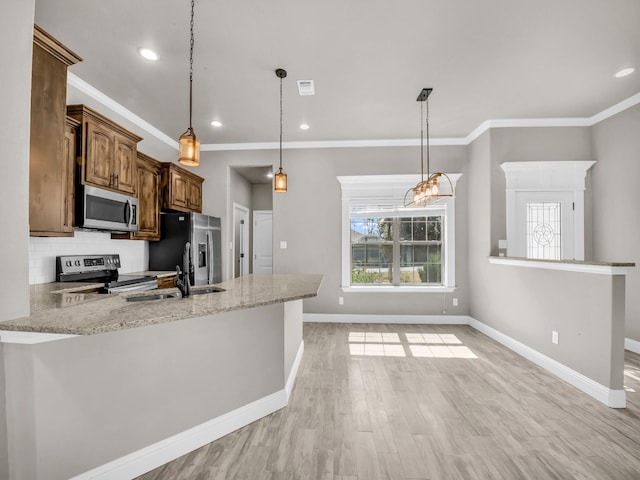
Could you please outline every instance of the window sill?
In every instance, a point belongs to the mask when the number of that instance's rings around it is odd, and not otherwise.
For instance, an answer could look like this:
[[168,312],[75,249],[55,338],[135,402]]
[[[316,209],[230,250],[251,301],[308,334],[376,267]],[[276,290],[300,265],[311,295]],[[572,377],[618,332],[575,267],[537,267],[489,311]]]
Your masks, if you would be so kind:
[[343,292],[352,293],[450,293],[454,292],[456,287],[452,286],[343,286],[341,288]]

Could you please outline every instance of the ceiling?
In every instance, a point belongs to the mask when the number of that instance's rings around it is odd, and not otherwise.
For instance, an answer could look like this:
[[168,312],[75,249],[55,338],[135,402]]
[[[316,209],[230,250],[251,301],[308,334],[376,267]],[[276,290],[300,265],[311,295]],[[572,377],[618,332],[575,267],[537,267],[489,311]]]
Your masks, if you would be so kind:
[[[279,81],[274,72],[279,66],[289,72],[284,81],[284,142],[354,140],[377,141],[419,138],[421,109],[415,99],[423,86],[435,89],[429,99],[431,138],[463,138],[486,120],[589,117],[640,92],[640,2],[636,0],[549,0],[527,1],[499,0],[314,0],[195,0],[194,101],[193,127],[203,144],[279,142]],[[111,0],[107,2],[89,2],[85,0],[36,0],[35,22],[84,59],[69,71],[176,140],[188,127],[189,0]],[[315,80],[315,96],[298,96],[296,80]],[[139,47],[153,48],[161,58],[156,63],[145,60],[136,52]],[[614,72],[631,65],[637,72],[625,78],[614,78]],[[305,132],[298,127],[304,121],[311,126]],[[219,120],[223,127],[211,127],[211,120]]]

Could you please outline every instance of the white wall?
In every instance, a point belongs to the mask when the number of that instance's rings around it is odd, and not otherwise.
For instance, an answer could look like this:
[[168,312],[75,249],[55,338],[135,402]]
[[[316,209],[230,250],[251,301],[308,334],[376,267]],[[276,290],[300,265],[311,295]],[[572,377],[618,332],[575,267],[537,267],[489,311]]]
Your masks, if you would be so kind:
[[[0,65],[3,65],[0,93],[0,142],[2,149],[0,184],[0,204],[4,206],[0,211],[0,261],[6,274],[0,278],[0,322],[29,314],[28,260],[28,243],[29,229],[28,222],[30,111],[33,28],[35,0],[5,0],[2,5],[0,25],[3,41],[0,47]],[[7,423],[5,389],[5,370],[3,346],[0,346],[0,478],[9,478],[10,469],[7,436]]]
[[592,168],[593,206],[593,216],[594,224],[593,233],[594,259],[598,260],[635,262],[637,266],[627,276],[626,327],[626,336],[640,342],[640,296],[636,294],[640,289],[640,189],[638,185],[640,178],[640,105],[637,105],[592,127],[593,135],[593,148],[597,162]]
[[2,72],[2,87],[0,91],[0,141],[2,147],[2,175],[0,175],[0,203],[3,207],[0,212],[0,263],[8,274],[0,276],[0,321],[21,317],[29,313],[28,266],[28,245],[29,227],[28,222],[30,112],[33,27],[35,0],[9,0],[3,3],[0,18],[0,30],[4,40],[0,49],[0,63],[3,67]]

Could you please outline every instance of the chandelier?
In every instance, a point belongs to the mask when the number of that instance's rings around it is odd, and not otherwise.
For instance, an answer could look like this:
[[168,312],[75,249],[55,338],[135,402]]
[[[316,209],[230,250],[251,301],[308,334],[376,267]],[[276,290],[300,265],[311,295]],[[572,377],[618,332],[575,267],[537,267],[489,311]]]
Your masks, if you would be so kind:
[[[421,168],[421,180],[417,185],[406,192],[404,198],[404,203],[405,207],[423,207],[454,196],[454,187],[449,177],[444,173],[440,172],[430,173],[430,155],[429,132],[429,112],[428,99],[433,89],[431,88],[423,88],[416,100],[421,103],[421,154],[420,158]],[[424,143],[425,124],[426,126],[426,179],[425,181],[424,154],[425,150]],[[426,104],[426,123],[424,120],[424,114]]]

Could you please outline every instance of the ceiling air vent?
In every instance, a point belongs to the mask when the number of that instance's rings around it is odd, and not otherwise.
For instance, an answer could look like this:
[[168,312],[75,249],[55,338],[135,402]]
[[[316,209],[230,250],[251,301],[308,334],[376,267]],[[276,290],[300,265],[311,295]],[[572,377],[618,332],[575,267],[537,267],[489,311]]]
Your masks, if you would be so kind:
[[302,96],[314,95],[315,93],[313,80],[297,80],[298,89],[299,91],[299,95]]

